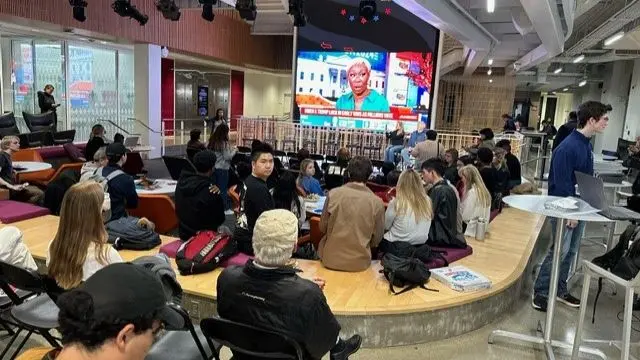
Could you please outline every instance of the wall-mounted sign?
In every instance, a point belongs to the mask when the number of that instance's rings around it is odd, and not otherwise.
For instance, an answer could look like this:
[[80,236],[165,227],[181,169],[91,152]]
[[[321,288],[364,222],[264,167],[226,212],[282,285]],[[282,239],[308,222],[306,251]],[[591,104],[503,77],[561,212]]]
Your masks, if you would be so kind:
[[208,116],[209,113],[208,108],[209,110],[208,103],[208,86],[198,86],[198,112],[199,116]]

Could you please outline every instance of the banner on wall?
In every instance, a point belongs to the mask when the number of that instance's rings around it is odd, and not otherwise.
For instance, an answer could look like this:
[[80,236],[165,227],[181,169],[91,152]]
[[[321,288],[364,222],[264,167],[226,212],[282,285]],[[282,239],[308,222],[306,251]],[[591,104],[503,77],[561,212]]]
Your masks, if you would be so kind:
[[199,116],[208,116],[209,114],[208,97],[208,86],[198,86],[198,112]]

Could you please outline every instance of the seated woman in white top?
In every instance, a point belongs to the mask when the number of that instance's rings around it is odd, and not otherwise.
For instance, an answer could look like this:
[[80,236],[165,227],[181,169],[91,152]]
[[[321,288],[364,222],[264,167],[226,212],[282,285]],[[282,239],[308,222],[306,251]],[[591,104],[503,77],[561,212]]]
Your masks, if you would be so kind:
[[396,190],[396,196],[388,205],[385,215],[385,233],[378,249],[383,252],[388,252],[393,242],[405,242],[415,246],[425,244],[428,238],[433,213],[431,201],[424,190],[420,176],[413,170],[409,169],[402,172],[399,178]]
[[108,236],[103,223],[102,210],[104,195],[102,187],[94,181],[86,181],[74,185],[68,190],[63,199],[61,210],[58,230],[53,240],[49,245],[46,262],[48,269],[48,275],[63,289],[71,289],[76,287],[100,269],[112,263],[124,262],[117,251],[107,242]]
[[476,223],[479,218],[488,223],[490,216],[491,200],[491,196],[485,185],[477,168],[472,165],[466,165],[459,170],[459,175],[463,185],[463,194],[461,200],[462,217],[465,228],[465,235],[475,236],[475,226],[469,226]]

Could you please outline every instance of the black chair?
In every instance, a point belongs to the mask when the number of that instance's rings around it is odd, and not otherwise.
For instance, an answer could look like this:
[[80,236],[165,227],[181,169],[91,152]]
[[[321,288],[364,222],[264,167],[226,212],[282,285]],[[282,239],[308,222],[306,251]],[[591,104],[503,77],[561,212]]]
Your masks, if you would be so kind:
[[31,132],[46,131],[56,132],[55,115],[53,112],[48,112],[40,114],[31,114],[26,112],[22,112],[25,123],[28,128]]
[[0,140],[5,136],[16,136],[20,134],[20,132],[16,122],[15,117],[13,112],[9,112],[4,114],[0,116]]
[[238,146],[238,152],[241,153],[249,154],[251,153],[251,149],[250,147],[242,146]]
[[326,155],[325,160],[329,163],[333,163],[337,162],[337,156],[333,155]]
[[75,138],[76,132],[75,128],[70,130],[59,131],[55,131],[51,133],[53,137],[53,143],[54,145],[58,145],[70,143],[74,143],[73,142]]
[[315,161],[320,161],[324,162],[325,160],[325,156],[320,154],[310,154],[310,158],[314,160]]
[[[18,329],[4,349],[0,357],[3,358],[19,335],[23,330],[27,330],[27,334],[14,352],[10,358],[14,359],[24,346],[24,345],[33,333],[39,334],[43,337],[54,347],[60,347],[59,341],[48,332],[58,326],[58,307],[48,294],[47,286],[43,276],[34,271],[28,270],[0,261],[0,287],[11,300],[14,306],[11,309],[11,316],[16,322]],[[17,289],[39,295],[27,301],[26,295],[21,297],[17,291],[14,291],[13,286]]]
[[325,188],[326,190],[330,190],[341,186],[345,184],[345,179],[343,175],[327,174],[325,174]]
[[194,326],[187,312],[178,305],[170,304],[172,309],[184,319],[184,327],[175,329],[171,328],[166,328],[167,332],[157,341],[153,345],[144,360],[171,360],[175,359],[190,360],[197,360],[201,359],[206,360],[212,359],[219,351],[221,346],[215,343],[209,338],[204,335],[199,326]]
[[[200,326],[205,336],[222,345],[230,348],[233,352],[259,358],[289,359],[294,360],[304,360],[302,347],[293,339],[283,334],[219,318],[208,318],[201,321]],[[215,359],[220,360],[219,356],[216,352]]]
[[196,170],[192,163],[188,159],[181,157],[163,156],[162,158],[173,180],[178,180],[182,172],[186,170],[187,171],[196,172]]

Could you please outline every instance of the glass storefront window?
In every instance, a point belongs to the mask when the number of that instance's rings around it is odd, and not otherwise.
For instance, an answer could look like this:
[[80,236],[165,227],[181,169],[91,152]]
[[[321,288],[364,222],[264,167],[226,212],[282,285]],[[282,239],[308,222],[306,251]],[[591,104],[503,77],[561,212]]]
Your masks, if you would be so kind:
[[[64,59],[63,46],[61,41],[55,41],[37,40],[34,45],[35,51],[35,85],[34,92],[42,91],[47,84],[54,85],[54,96],[56,103],[60,104],[56,111],[57,112],[58,130],[63,130],[67,128],[66,123],[66,102],[64,71]],[[35,101],[35,112],[40,113],[38,105],[38,99],[36,94]]]
[[70,113],[71,128],[76,129],[76,139],[88,140],[91,127],[98,122],[103,123],[111,138],[117,131],[107,120],[117,123],[118,115],[117,83],[116,70],[116,51],[112,50],[74,45],[70,44],[68,48],[69,60],[68,70]]
[[[14,103],[13,110],[16,117],[22,118],[22,112],[34,113],[35,105],[34,72],[32,40],[26,40],[20,39],[12,41],[12,59],[11,78]],[[17,122],[22,133],[28,131],[22,120]]]
[[118,83],[119,105],[119,125],[130,133],[134,133],[135,125],[132,119],[135,117],[134,112],[135,105],[134,96],[134,57],[132,51],[118,51]]

